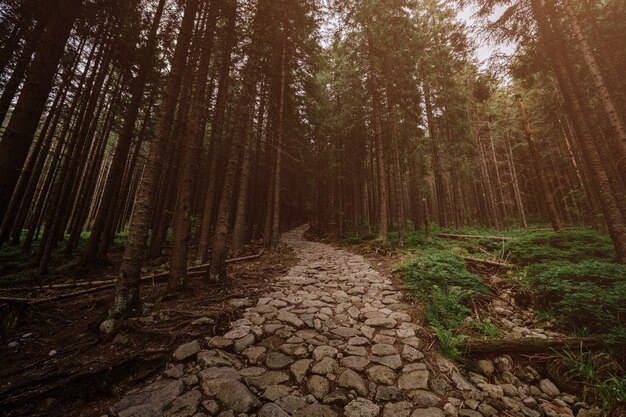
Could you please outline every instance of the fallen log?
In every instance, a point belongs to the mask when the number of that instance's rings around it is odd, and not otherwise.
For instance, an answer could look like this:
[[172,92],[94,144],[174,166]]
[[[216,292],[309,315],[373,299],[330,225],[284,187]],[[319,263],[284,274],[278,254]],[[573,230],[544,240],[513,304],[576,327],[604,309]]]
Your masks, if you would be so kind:
[[[22,287],[6,288],[0,289],[2,291],[27,291],[53,289],[67,289],[81,287],[103,287],[110,288],[110,284],[115,284],[116,279],[110,279],[108,280],[86,281],[81,281],[69,283],[41,285],[28,287]],[[209,263],[198,265],[187,268],[188,274],[190,276],[197,276],[199,272],[206,272],[206,270],[210,265]],[[141,278],[142,281],[159,280],[169,276],[169,271],[157,274],[146,275]],[[225,263],[230,264],[259,258],[261,254],[252,255],[243,257],[228,259]],[[1,302],[3,297],[0,297]]]
[[536,338],[508,339],[468,339],[460,344],[459,350],[469,355],[507,354],[518,353],[529,354],[548,353],[570,349],[577,351],[581,349],[588,350],[596,350],[605,348],[608,346],[620,346],[626,344],[611,341],[607,336],[600,336],[590,337],[575,337],[553,338],[548,339]]
[[[95,287],[49,297],[38,298],[12,297],[0,297],[0,302],[21,303],[31,305],[38,305],[63,300],[93,293],[112,288],[116,285],[116,280],[111,280],[107,281],[99,281],[106,283]],[[209,264],[205,264],[187,268],[187,277],[195,277],[204,275]],[[163,273],[144,276],[140,280],[140,282],[150,282],[161,281],[167,279],[169,275],[169,271]],[[230,259],[225,263],[232,263],[259,258],[262,254],[260,254],[243,257]],[[36,287],[37,290],[42,287]],[[66,288],[72,288],[71,286]]]
[[488,266],[492,266],[496,267],[509,269],[514,267],[514,265],[506,263],[490,260],[468,257],[464,257],[465,261],[483,264]]
[[439,237],[453,239],[484,239],[500,241],[509,241],[513,238],[502,236],[477,235],[454,234],[444,233],[439,233]]

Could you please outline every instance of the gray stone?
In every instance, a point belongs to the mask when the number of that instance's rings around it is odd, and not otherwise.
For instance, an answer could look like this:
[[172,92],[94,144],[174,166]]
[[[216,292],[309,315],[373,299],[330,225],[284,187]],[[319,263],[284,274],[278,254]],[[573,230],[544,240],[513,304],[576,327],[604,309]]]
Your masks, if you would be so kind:
[[211,415],[216,415],[219,411],[219,405],[216,401],[212,400],[206,400],[208,401],[203,401],[202,404],[203,408]]
[[179,379],[183,377],[184,373],[184,367],[182,364],[178,364],[170,367],[165,370],[163,374],[164,376],[175,379]]
[[201,386],[204,393],[208,396],[214,396],[224,382],[229,381],[240,381],[241,377],[237,371],[231,368],[225,367],[217,367],[213,368],[210,368],[203,371],[198,375],[201,381]]
[[111,415],[122,417],[149,417],[160,414],[184,391],[184,384],[180,380],[161,379],[139,391],[128,393],[125,397],[110,408]]
[[280,352],[272,352],[268,354],[265,362],[268,368],[278,370],[276,369],[281,369],[285,368],[290,365],[294,362],[292,358]]
[[381,317],[382,318],[371,318],[366,320],[364,324],[367,326],[378,328],[384,328],[391,329],[397,326],[397,321],[393,319]]
[[263,394],[263,398],[264,398],[270,401],[274,401],[287,395],[291,392],[291,388],[285,385],[280,384],[278,385],[271,385],[266,388]]
[[382,415],[384,417],[409,417],[411,412],[412,407],[411,403],[405,401],[401,401],[401,402],[385,404]]
[[496,409],[487,404],[483,404],[478,405],[478,410],[483,416],[488,417],[493,417],[497,416],[498,412]]
[[413,412],[410,417],[445,417],[444,414],[442,410],[437,408],[430,407],[428,408],[419,408],[413,411]]
[[402,358],[410,362],[413,362],[424,359],[424,354],[418,350],[408,345],[404,345],[404,346],[401,353]]
[[361,346],[352,346],[350,345],[345,347],[344,353],[347,355],[361,356],[363,357],[368,356],[368,354],[365,348]]
[[239,339],[247,335],[251,331],[251,327],[249,326],[241,326],[233,329],[228,332],[224,335],[224,339],[225,338],[234,340]]
[[402,368],[403,364],[400,356],[396,354],[397,355],[381,356],[372,356],[371,359],[372,362],[387,366],[388,367],[395,370]]
[[457,409],[456,408],[452,403],[449,402],[444,405],[443,410],[444,414],[448,417],[458,417],[459,414]]
[[316,404],[312,404],[307,407],[300,410],[294,414],[294,417],[337,417],[337,413],[328,405]]
[[292,414],[301,409],[307,406],[308,402],[305,397],[298,394],[291,394],[281,398],[276,401],[277,406],[278,405],[285,411],[289,414]]
[[508,358],[504,356],[495,359],[494,363],[497,370],[501,373],[506,372],[510,372],[513,370],[513,366],[511,360]]
[[490,397],[495,398],[501,398],[504,394],[502,387],[498,385],[488,384],[483,384],[478,384],[478,387],[487,393]]
[[330,385],[329,381],[325,378],[321,376],[317,375],[313,375],[307,383],[307,387],[310,393],[315,396],[318,400],[322,400],[330,391]]
[[249,347],[253,345],[255,341],[255,336],[251,333],[234,342],[234,348],[237,353],[241,353],[242,352]]
[[347,356],[342,359],[340,363],[344,367],[352,369],[361,372],[369,365],[370,361],[368,358],[357,356]]
[[376,401],[397,401],[401,400],[403,396],[403,392],[398,388],[394,386],[388,385],[381,385],[377,387],[377,388],[375,397]]
[[336,372],[339,366],[336,360],[329,357],[326,357],[319,362],[313,365],[311,372],[314,374],[325,375]]
[[196,340],[192,341],[179,346],[174,352],[173,356],[175,361],[183,361],[193,356],[201,350],[200,343]]
[[237,308],[243,308],[252,306],[254,304],[247,298],[233,298],[235,299],[231,299],[226,303],[231,306]]
[[329,394],[325,396],[322,402],[325,404],[335,405],[343,407],[349,402],[348,393],[345,389],[340,389],[335,390]]
[[259,389],[263,389],[271,385],[276,385],[281,384],[289,380],[289,377],[286,373],[277,371],[271,371],[258,376],[246,378],[246,382],[251,385]]
[[220,336],[216,336],[216,337],[211,338],[208,343],[208,346],[211,348],[223,349],[227,349],[231,347],[234,343],[232,339],[228,339]]
[[379,356],[382,356],[395,355],[398,353],[396,349],[393,345],[387,344],[376,344],[372,346],[371,350],[372,354]]
[[488,378],[492,378],[491,377],[495,371],[494,363],[488,360],[480,360],[478,361],[477,361],[476,365],[478,369],[481,373],[482,374]]
[[459,417],[483,417],[483,415],[479,412],[474,410],[466,409],[461,409],[463,410],[459,410]]
[[215,388],[215,397],[230,410],[240,413],[248,413],[251,411],[260,407],[261,403],[250,391],[243,383],[235,380],[226,380],[219,386]]
[[303,359],[295,362],[290,366],[290,370],[295,379],[297,383],[302,383],[305,377],[308,372],[310,366],[313,361],[309,359]]
[[333,333],[345,339],[351,338],[357,336],[360,332],[357,330],[353,328],[347,327],[339,327],[330,331]]
[[539,382],[539,387],[543,393],[553,398],[557,397],[560,395],[560,391],[553,382],[548,379],[544,379]]
[[371,401],[367,399],[361,398],[357,398],[349,403],[343,410],[345,417],[377,417],[380,412],[380,406],[376,405]]
[[432,407],[438,405],[441,401],[440,397],[433,393],[429,391],[421,389],[419,389],[410,392],[408,396],[412,400],[413,404],[419,407]]
[[428,389],[429,371],[415,371],[413,372],[405,373],[400,376],[398,383],[399,388],[407,390],[424,389]]
[[317,361],[321,361],[323,358],[328,357],[333,358],[337,356],[338,352],[339,351],[335,348],[330,346],[319,346],[314,349],[313,354],[313,358]]
[[395,384],[397,377],[396,373],[391,369],[385,366],[379,365],[375,365],[367,369],[366,374],[369,380],[378,384],[391,385]]
[[[110,334],[114,329],[117,322],[113,319],[109,319],[102,322],[99,327],[101,332],[106,334]],[[17,342],[16,345],[14,346],[17,346]]]
[[267,403],[261,408],[258,414],[258,417],[289,417],[289,414],[286,412],[275,403]]
[[363,396],[367,396],[368,390],[362,377],[358,374],[350,369],[346,369],[339,377],[337,381],[338,386],[343,388],[354,389],[359,395]]
[[202,396],[199,390],[195,389],[184,394],[176,399],[168,409],[164,412],[164,417],[190,417],[194,415],[198,409]]
[[304,322],[294,314],[289,312],[284,311],[280,311],[276,317],[276,319],[280,321],[285,322],[297,328],[300,328],[304,326]]

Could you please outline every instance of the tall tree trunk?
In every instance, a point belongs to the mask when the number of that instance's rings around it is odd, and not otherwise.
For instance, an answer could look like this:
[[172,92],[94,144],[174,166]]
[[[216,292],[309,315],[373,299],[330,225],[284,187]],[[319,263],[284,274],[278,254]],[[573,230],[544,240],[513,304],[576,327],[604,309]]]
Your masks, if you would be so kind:
[[282,171],[283,138],[284,134],[284,121],[287,68],[287,43],[288,43],[286,22],[286,16],[284,16],[283,39],[281,58],[280,91],[279,95],[278,112],[277,137],[276,153],[274,170],[272,220],[272,224],[271,247],[277,248],[280,236],[281,187]]
[[153,63],[156,50],[158,26],[161,20],[166,0],[160,0],[154,15],[145,48],[141,52],[141,57],[137,76],[131,83],[131,99],[127,109],[124,121],[118,140],[102,195],[100,207],[97,212],[93,229],[91,233],[83,259],[85,263],[92,265],[98,260],[98,250],[103,234],[107,217],[110,216],[110,211],[114,209],[114,203],[117,199],[115,194],[119,193],[120,183],[131,145],[135,127],[149,74],[153,71]]
[[4,191],[0,195],[0,218],[4,216],[22,169],[52,86],[54,75],[63,52],[74,23],[82,7],[83,0],[59,0],[54,6],[49,18],[49,22],[41,38],[34,60],[25,77],[25,83],[15,108],[0,144],[0,189]]
[[[201,263],[205,263],[208,259],[208,251],[211,240],[211,228],[214,217],[214,209],[216,197],[219,157],[223,154],[219,151],[222,145],[226,111],[230,85],[232,56],[236,40],[235,26],[228,28],[228,34],[221,53],[221,59],[218,77],[219,78],[214,110],[211,127],[209,150],[209,167],[207,187],[198,234],[198,242],[196,258]],[[237,1],[229,0],[228,9],[229,25],[232,19],[236,19]]]
[[523,227],[527,230],[528,226],[521,191],[519,185],[519,181],[516,168],[511,145],[510,140],[509,133],[507,132],[506,142],[507,148],[507,154],[510,172],[511,174],[514,195],[520,218]]
[[207,91],[206,86],[209,76],[210,61],[213,51],[213,42],[217,19],[217,2],[212,0],[208,11],[209,15],[202,42],[198,69],[196,76],[195,93],[192,103],[184,138],[180,170],[178,181],[180,185],[176,202],[176,209],[173,221],[173,239],[170,260],[170,271],[168,283],[168,292],[175,291],[186,286],[187,282],[186,273],[187,269],[188,247],[191,231],[191,216],[193,192],[192,181],[197,172],[197,167],[202,148],[205,130],[204,120],[205,122],[204,111],[207,100]]
[[227,163],[218,208],[216,225],[211,247],[210,267],[208,273],[208,279],[212,282],[225,281],[226,275],[227,236],[240,153],[249,143],[249,129],[258,78],[260,59],[259,42],[262,36],[261,31],[264,20],[264,14],[262,13],[267,5],[266,1],[260,1],[257,7],[251,43],[249,47],[248,60],[243,71],[243,78],[241,90],[236,109],[233,140],[228,153]]
[[558,232],[563,228],[560,220],[553,194],[548,188],[546,181],[547,180],[537,145],[535,140],[534,135],[521,95],[516,95],[515,99],[525,131],[532,163],[540,188],[541,193],[547,208],[549,217],[554,231]]
[[185,10],[171,66],[171,70],[166,83],[164,97],[154,139],[151,145],[143,175],[135,202],[126,245],[118,278],[115,289],[115,296],[108,314],[112,317],[118,317],[127,314],[140,305],[139,292],[141,269],[158,180],[162,165],[170,133],[174,111],[179,93],[187,55],[192,35],[194,22],[197,12],[199,0],[188,0],[185,5]]
[[369,81],[370,93],[372,97],[372,106],[376,154],[379,208],[378,231],[379,238],[385,242],[389,242],[389,213],[386,172],[384,150],[381,121],[381,110],[377,71],[374,64],[374,49],[372,40],[368,37],[369,55]]
[[567,110],[581,143],[582,148],[600,198],[604,217],[616,251],[619,263],[626,263],[626,224],[619,207],[613,195],[613,191],[606,173],[602,166],[601,160],[583,116],[583,110],[570,80],[562,58],[559,53],[559,46],[551,27],[540,0],[531,0],[532,9],[538,24],[542,40],[553,67],[558,82],[564,97]]
[[622,180],[626,182],[626,130],[622,119],[616,107],[615,102],[605,80],[592,48],[585,34],[570,0],[560,0],[569,18],[569,20],[585,63],[590,74],[599,99],[602,105],[603,110],[616,137],[620,154],[618,165],[618,170],[622,176]]
[[432,99],[428,85],[424,85],[423,89],[430,140],[433,171],[433,174],[435,182],[435,192],[436,196],[438,220],[441,228],[448,228],[448,222],[446,206],[446,195],[444,190],[442,169],[440,160],[435,127],[435,122],[432,107]]

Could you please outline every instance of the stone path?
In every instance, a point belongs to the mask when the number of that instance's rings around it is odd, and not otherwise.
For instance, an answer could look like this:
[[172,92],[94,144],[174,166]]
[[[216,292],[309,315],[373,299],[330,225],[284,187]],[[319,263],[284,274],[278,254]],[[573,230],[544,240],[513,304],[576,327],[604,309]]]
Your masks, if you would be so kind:
[[[418,336],[422,328],[412,322],[401,293],[393,288],[390,281],[371,268],[364,258],[320,243],[308,242],[303,237],[305,227],[284,234],[283,241],[294,249],[300,260],[255,306],[247,308],[241,319],[233,323],[230,331],[223,336],[199,340],[180,346],[174,354],[173,363],[159,380],[142,390],[128,394],[108,411],[113,415],[123,417],[155,416],[198,417],[210,416],[305,417],[433,417],[456,416],[478,417],[501,416],[573,416],[572,407],[576,398],[563,396],[553,384],[540,378],[532,368],[526,370],[526,382],[513,375],[513,366],[505,356],[494,363],[485,361],[480,366],[481,372],[464,376],[450,361],[437,357],[425,358],[423,341]],[[562,408],[544,407],[555,402]]]

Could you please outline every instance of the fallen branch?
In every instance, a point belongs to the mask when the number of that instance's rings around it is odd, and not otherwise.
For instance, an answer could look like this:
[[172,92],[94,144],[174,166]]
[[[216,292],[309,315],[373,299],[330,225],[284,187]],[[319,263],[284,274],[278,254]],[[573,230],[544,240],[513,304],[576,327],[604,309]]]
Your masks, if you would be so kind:
[[509,237],[499,236],[477,235],[454,234],[444,233],[439,233],[439,237],[453,239],[484,239],[500,241],[509,241],[513,239]]
[[468,257],[464,257],[465,260],[469,262],[479,263],[482,264],[501,268],[505,268],[509,269],[514,267],[514,265],[506,263],[495,261],[476,258]]
[[[0,302],[24,303],[30,305],[38,305],[67,299],[89,294],[112,288],[116,285],[116,280],[110,280],[108,281],[99,281],[106,284],[95,287],[49,297],[37,298],[11,297],[0,297]],[[187,268],[187,277],[193,277],[202,276],[205,274],[209,264],[205,264]],[[140,279],[140,282],[150,282],[159,281],[167,279],[170,271],[162,273],[145,276]],[[259,258],[261,254],[226,260],[226,263],[232,263]],[[72,288],[71,286],[66,288]]]
[[[111,284],[115,284],[116,279],[111,279],[109,280],[87,281],[59,284],[54,284],[26,287],[4,288],[0,290],[5,291],[28,291],[35,290],[58,289],[65,289],[81,287],[96,287],[102,289],[110,288]],[[194,266],[187,268],[188,276],[197,276],[206,271],[211,264],[206,263],[201,265]],[[160,280],[169,276],[169,271],[168,271],[162,273],[143,276],[140,281]],[[247,256],[225,260],[227,264],[235,263],[259,258],[261,254]],[[0,297],[0,301],[3,301],[4,297]],[[18,300],[12,298],[10,300]]]
[[477,339],[470,339],[460,344],[459,349],[464,352],[471,355],[517,353],[533,354],[542,353],[550,353],[569,349],[576,350],[582,349],[589,350],[594,350],[606,348],[608,346],[625,346],[626,343],[611,342],[606,336],[597,336],[593,337],[572,337],[544,339],[540,338],[504,339],[489,339],[485,340]]

